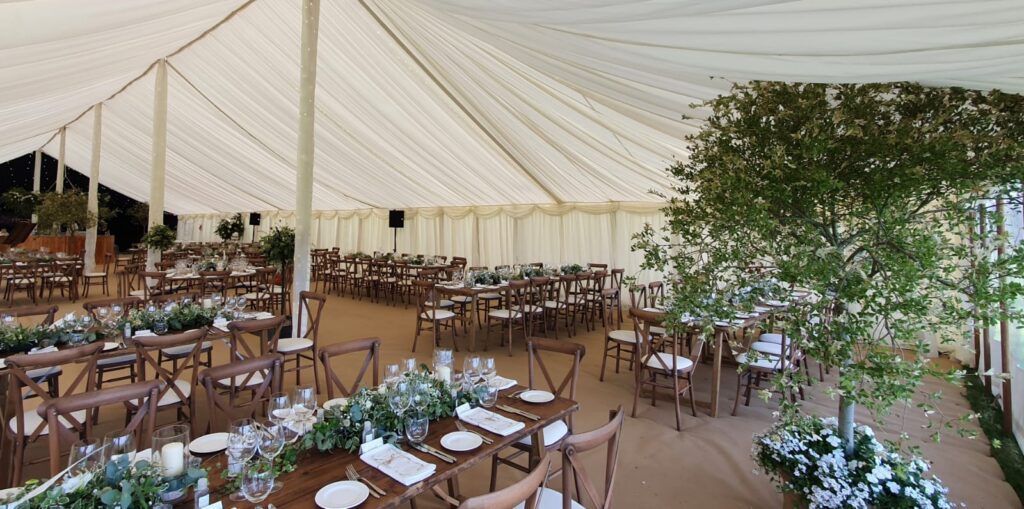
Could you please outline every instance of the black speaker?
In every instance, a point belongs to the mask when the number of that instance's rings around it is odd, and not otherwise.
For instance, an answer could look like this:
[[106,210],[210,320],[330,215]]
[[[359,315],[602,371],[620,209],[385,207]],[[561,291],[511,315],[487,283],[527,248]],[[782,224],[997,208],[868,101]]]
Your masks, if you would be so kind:
[[249,216],[249,225],[252,226],[259,226],[261,222],[261,214],[259,213],[250,213]]
[[389,210],[389,228],[404,228],[404,222],[405,214],[404,210]]

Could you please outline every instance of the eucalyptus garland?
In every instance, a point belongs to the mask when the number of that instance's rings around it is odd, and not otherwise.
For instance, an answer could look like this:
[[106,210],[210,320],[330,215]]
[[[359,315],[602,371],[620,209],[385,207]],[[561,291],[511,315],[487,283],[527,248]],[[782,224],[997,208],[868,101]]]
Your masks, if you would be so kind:
[[584,271],[583,267],[580,264],[574,263],[570,264],[564,265],[560,267],[560,274],[569,274],[573,275]]
[[0,356],[4,356],[28,352],[32,349],[38,346],[45,340],[51,339],[54,335],[54,331],[44,326],[27,327],[21,324],[17,324],[12,326],[0,326]]
[[[62,507],[68,509],[118,508],[150,508],[162,503],[161,494],[165,492],[182,491],[196,484],[198,480],[207,477],[207,470],[200,468],[189,468],[182,477],[173,479],[164,478],[159,467],[143,459],[131,464],[126,456],[108,462],[100,472],[68,478],[31,499],[17,503],[18,509],[28,509]],[[39,486],[40,481],[30,481],[21,490],[2,500],[0,504],[9,504],[17,501]]]
[[219,311],[213,308],[205,308],[196,302],[187,304],[176,304],[168,311],[163,310],[131,309],[119,324],[121,330],[127,322],[135,330],[152,329],[155,322],[162,320],[166,321],[170,331],[185,331],[212,325]]
[[496,272],[490,271],[484,271],[482,272],[474,273],[473,280],[474,283],[480,285],[495,285],[501,283],[501,279],[500,275]]
[[[325,452],[340,449],[350,452],[357,452],[362,442],[365,421],[370,423],[376,437],[384,439],[388,443],[393,443],[398,437],[398,432],[402,427],[402,417],[396,414],[387,403],[387,388],[383,385],[377,388],[362,388],[351,397],[344,406],[334,406],[326,410],[323,421],[315,424],[310,432],[303,437],[303,448]],[[453,416],[457,401],[459,405],[466,403],[474,404],[478,401],[475,395],[459,392],[453,395],[452,385],[436,378],[425,366],[421,366],[421,371],[403,374],[405,381],[415,384],[425,384],[428,389],[426,393],[426,404],[423,410],[428,419],[432,421]]]

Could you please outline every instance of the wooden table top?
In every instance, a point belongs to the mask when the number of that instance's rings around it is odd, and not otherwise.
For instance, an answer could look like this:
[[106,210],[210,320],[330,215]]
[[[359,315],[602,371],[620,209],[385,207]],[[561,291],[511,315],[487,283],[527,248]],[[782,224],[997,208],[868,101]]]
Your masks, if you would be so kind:
[[[325,453],[311,451],[300,454],[296,470],[279,478],[283,483],[282,490],[269,496],[261,505],[265,507],[271,503],[279,509],[316,507],[315,496],[319,489],[333,482],[347,480],[345,468],[352,464],[360,474],[385,491],[387,495],[378,499],[371,496],[357,507],[364,508],[388,508],[395,507],[454,477],[528,435],[536,434],[546,426],[576,411],[579,406],[577,402],[559,397],[547,404],[531,404],[505,395],[526,388],[519,386],[501,392],[499,403],[527,411],[541,417],[537,422],[494,408],[490,409],[504,416],[525,423],[525,428],[508,436],[503,437],[467,424],[467,428],[494,440],[493,444],[484,444],[471,452],[455,452],[444,449],[440,444],[441,436],[456,430],[456,418],[452,417],[430,423],[428,435],[424,442],[455,457],[457,461],[452,465],[430,455],[403,445],[406,451],[422,460],[437,465],[437,471],[429,478],[411,486],[405,486],[360,460],[356,454],[340,451]],[[224,483],[218,474],[223,470],[226,458],[222,452],[207,461],[211,483],[211,493],[215,494]],[[255,504],[229,501],[225,499],[225,507],[252,508]]]

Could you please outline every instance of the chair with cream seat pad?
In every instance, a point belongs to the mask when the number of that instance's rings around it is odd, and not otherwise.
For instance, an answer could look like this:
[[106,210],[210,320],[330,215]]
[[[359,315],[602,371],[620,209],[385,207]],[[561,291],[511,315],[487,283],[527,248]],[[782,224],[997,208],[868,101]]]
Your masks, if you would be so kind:
[[620,373],[620,361],[627,361],[628,368],[632,371],[638,349],[638,340],[637,331],[633,329],[612,329],[609,322],[615,319],[615,327],[621,326],[615,315],[606,317],[603,321],[603,325],[605,333],[605,339],[599,381],[603,381],[604,379],[607,362],[609,358],[615,359],[615,373]]
[[[734,354],[734,359],[741,365],[738,371],[737,388],[732,415],[736,415],[741,397],[744,397],[746,406],[750,405],[751,395],[755,387],[760,387],[763,381],[770,382],[771,378],[782,374],[788,371],[798,371],[803,358],[802,354],[798,348],[793,348],[786,333],[779,336],[781,342],[777,344],[770,341],[758,341],[762,344],[760,350],[749,349],[745,352]],[[768,345],[778,346],[778,352],[786,352],[785,356],[766,353],[761,350],[768,349]],[[804,397],[803,386],[798,386],[800,397]],[[791,390],[788,395],[794,402],[796,397]]]
[[[21,398],[10,398],[14,408],[14,416],[6,423],[9,432],[4,434],[14,442],[14,453],[12,475],[9,485],[17,486],[23,484],[23,471],[25,460],[25,450],[28,445],[49,434],[50,430],[46,420],[40,417],[36,410],[47,402],[71,395],[95,391],[96,362],[103,347],[102,341],[57,351],[13,355],[6,358],[6,365],[9,371],[10,394],[22,394]],[[34,371],[73,365],[77,375],[59,394],[53,395],[29,374]],[[29,397],[40,398],[35,409],[28,407],[25,400]],[[89,414],[75,416],[89,420]],[[63,424],[70,424],[59,420]]]
[[440,345],[441,329],[445,327],[451,328],[453,348],[458,351],[456,340],[457,330],[455,323],[457,316],[453,311],[440,308],[441,301],[434,281],[427,279],[415,279],[412,284],[417,297],[416,315],[416,327],[412,349],[415,353],[417,340],[424,330],[430,330],[434,346]]
[[693,387],[693,375],[704,344],[703,337],[698,337],[695,343],[691,345],[689,356],[680,355],[681,342],[673,336],[653,336],[650,332],[651,327],[662,323],[666,314],[631,308],[630,314],[634,322],[638,344],[637,355],[638,361],[632,412],[631,416],[635,417],[642,390],[646,387],[650,389],[652,406],[656,405],[658,389],[666,389],[673,395],[677,430],[681,431],[681,395],[688,392],[691,411],[696,418],[696,412]]
[[[544,338],[532,337],[527,340],[528,358],[528,388],[550,391],[556,398],[561,397],[575,401],[581,363],[586,351],[584,345],[567,341],[558,341]],[[572,433],[573,414],[569,414],[564,420],[557,421],[545,426],[542,433],[544,444],[536,445],[532,437],[525,438],[511,445],[512,453],[502,457],[500,452],[493,455],[490,488],[493,492],[496,484],[498,466],[503,464],[525,472],[547,451],[555,450],[564,438]],[[569,364],[563,375],[553,374],[551,367]],[[524,454],[528,456],[525,466],[513,461]]]
[[[229,337],[229,358],[231,363],[262,357],[269,354],[277,354],[278,343],[285,319],[282,315],[269,318],[233,321],[228,323]],[[253,391],[265,382],[264,372],[255,372],[233,377],[213,380],[213,384],[228,394],[230,403],[234,404],[239,394],[243,391]],[[250,344],[251,337],[255,337],[256,347]]]
[[[296,321],[292,328],[293,332],[306,330],[301,336],[282,338],[278,340],[276,352],[285,355],[285,373],[295,371],[296,385],[301,385],[300,375],[302,370],[313,369],[315,389],[319,395],[320,389],[319,376],[317,367],[318,349],[318,337],[321,318],[327,299],[325,294],[308,291],[300,292],[299,310]],[[288,362],[294,360],[295,366],[291,368],[287,368]],[[308,360],[308,365],[302,362]]]
[[[198,431],[196,401],[193,397],[194,389],[198,383],[198,372],[202,364],[201,357],[208,329],[203,328],[175,334],[160,336],[144,336],[135,338],[134,343],[138,374],[141,380],[158,380],[162,382],[157,405],[158,409],[174,408],[176,412],[177,422],[189,424],[193,435]],[[179,356],[173,366],[169,370],[167,364],[161,361],[161,355],[171,349],[187,349],[187,353]]]
[[510,486],[497,491],[493,490],[489,493],[465,499],[458,505],[458,509],[537,509],[541,500],[540,496],[548,478],[552,461],[551,456],[545,456],[526,477]]
[[[565,488],[562,492],[546,487],[542,488],[539,497],[538,509],[583,509],[588,507],[595,509],[611,509],[613,490],[616,478],[618,450],[624,419],[624,412],[621,406],[612,412],[609,422],[597,429],[569,436],[561,445],[563,484]],[[593,450],[607,443],[605,474],[602,478],[592,479],[582,462],[580,454]],[[604,479],[603,493],[597,488],[596,479]],[[582,504],[584,492],[590,504]]]

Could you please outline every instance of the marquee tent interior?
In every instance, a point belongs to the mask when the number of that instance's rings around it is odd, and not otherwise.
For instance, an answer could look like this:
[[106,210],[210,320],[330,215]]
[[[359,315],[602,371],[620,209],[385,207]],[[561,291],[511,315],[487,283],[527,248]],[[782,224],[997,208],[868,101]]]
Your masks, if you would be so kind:
[[[398,237],[399,251],[467,256],[474,265],[525,262],[602,261],[637,272],[641,258],[629,250],[630,236],[645,223],[661,224],[662,193],[672,189],[665,167],[688,156],[685,136],[699,130],[703,113],[694,103],[727,92],[732,82],[758,79],[823,82],[917,81],[927,85],[1024,92],[1024,5],[1018,0],[738,0],[703,1],[593,0],[574,2],[539,0],[349,0],[320,2],[316,85],[311,245],[353,251],[390,250],[387,209],[406,209],[408,222]],[[150,201],[157,61],[166,61],[167,119],[165,210],[179,215],[179,241],[210,241],[219,220],[237,212],[262,212],[260,235],[271,226],[295,224],[302,12],[301,0],[136,0],[12,0],[0,4],[0,162],[40,149],[71,167],[89,169],[94,147],[94,106],[103,103],[99,181],[139,201]]]

